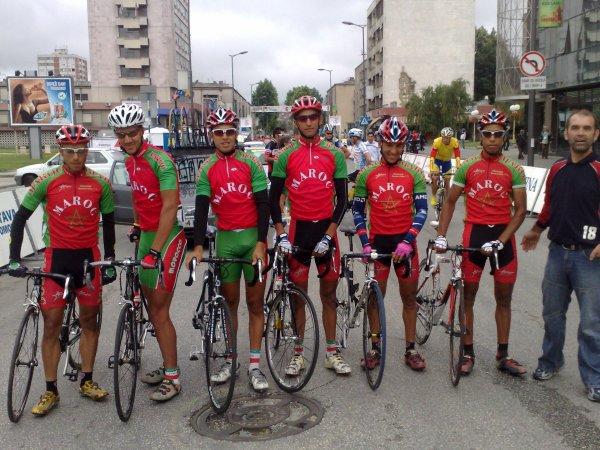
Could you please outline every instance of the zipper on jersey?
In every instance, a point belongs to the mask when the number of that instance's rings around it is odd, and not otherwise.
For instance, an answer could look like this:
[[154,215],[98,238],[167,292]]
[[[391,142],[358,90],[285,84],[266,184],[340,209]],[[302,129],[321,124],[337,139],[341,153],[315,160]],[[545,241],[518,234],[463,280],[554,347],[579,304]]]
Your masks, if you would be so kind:
[[309,165],[312,165],[312,145],[313,145],[311,141],[309,144]]

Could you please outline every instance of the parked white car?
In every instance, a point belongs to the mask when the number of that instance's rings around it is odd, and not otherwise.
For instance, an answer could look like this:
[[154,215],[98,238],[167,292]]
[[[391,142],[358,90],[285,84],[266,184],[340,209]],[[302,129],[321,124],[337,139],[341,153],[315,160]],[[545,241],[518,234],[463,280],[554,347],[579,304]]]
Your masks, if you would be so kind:
[[[124,158],[122,152],[118,150],[110,149],[90,148],[87,155],[86,166],[95,171],[109,178],[114,161],[122,161]],[[30,165],[22,167],[16,170],[14,178],[17,186],[29,186],[37,176],[55,167],[63,164],[62,156],[58,153],[44,163]]]

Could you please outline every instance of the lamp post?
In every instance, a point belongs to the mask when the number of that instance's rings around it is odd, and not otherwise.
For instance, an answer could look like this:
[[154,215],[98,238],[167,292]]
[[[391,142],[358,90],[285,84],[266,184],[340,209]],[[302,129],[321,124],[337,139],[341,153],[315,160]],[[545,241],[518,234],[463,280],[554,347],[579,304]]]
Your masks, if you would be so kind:
[[363,69],[363,116],[367,116],[367,101],[366,97],[367,75],[365,60],[366,60],[365,43],[365,39],[364,37],[366,25],[357,24],[349,21],[342,21],[343,24],[351,26],[355,26],[361,28],[362,34],[362,47]]
[[231,59],[231,70],[232,92],[232,101],[233,111],[237,113],[235,98],[234,74],[234,59],[235,57],[241,55],[246,54],[249,52],[245,50],[232,55],[229,55]]
[[515,141],[516,137],[515,138],[516,128],[516,119],[521,108],[519,104],[512,104],[514,105],[510,105],[509,110],[511,111],[513,120],[512,124],[513,130],[513,142]]
[[[329,72],[329,84],[328,97],[330,94],[330,92],[332,88],[332,75],[333,69],[319,68],[318,71],[324,71]],[[331,101],[333,99],[329,98],[327,98],[330,107],[329,116],[337,112],[333,109],[335,109]]]
[[473,109],[470,114],[473,120],[473,142],[476,142],[476,124],[480,117],[480,113],[477,109]]
[[257,82],[255,83],[251,83],[250,86],[250,102],[252,103],[253,90],[253,86],[256,85],[257,85],[261,82]]

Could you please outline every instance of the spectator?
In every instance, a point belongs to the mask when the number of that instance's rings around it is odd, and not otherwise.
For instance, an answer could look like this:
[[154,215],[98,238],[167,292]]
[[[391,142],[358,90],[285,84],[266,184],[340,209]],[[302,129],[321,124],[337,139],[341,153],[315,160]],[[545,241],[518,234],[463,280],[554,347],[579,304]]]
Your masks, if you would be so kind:
[[364,143],[369,153],[370,157],[370,164],[379,163],[381,156],[379,144],[375,139],[374,133],[370,130],[367,134],[367,142]]
[[273,167],[273,164],[276,159],[274,156],[276,148],[279,148],[278,140],[280,139],[283,134],[283,129],[277,126],[273,131],[271,140],[266,144],[265,148],[264,159],[268,166],[268,176],[270,180]]
[[466,129],[464,128],[462,128],[459,137],[461,148],[462,151],[466,150],[465,149],[465,143],[467,135]]
[[549,144],[552,139],[552,136],[547,126],[544,125],[543,129],[540,135],[540,139],[542,155],[542,158],[547,159],[548,157]]
[[516,138],[516,142],[518,149],[518,159],[523,159],[524,155],[527,151],[527,135],[525,130],[521,129],[518,134]]

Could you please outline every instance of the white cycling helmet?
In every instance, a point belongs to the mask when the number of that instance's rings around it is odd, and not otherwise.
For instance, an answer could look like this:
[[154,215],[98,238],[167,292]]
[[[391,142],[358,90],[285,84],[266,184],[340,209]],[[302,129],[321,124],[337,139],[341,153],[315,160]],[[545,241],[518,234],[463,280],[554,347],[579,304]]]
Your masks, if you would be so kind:
[[363,131],[361,129],[357,128],[353,128],[348,131],[348,137],[357,137],[362,139],[363,135]]
[[112,109],[108,116],[108,125],[112,128],[125,128],[137,125],[143,125],[145,120],[144,112],[140,106],[133,104],[122,104]]
[[333,132],[334,128],[333,126],[329,124],[325,124],[323,128],[323,132]]
[[454,134],[454,132],[452,128],[450,127],[446,127],[441,130],[441,136],[444,137],[452,137]]

